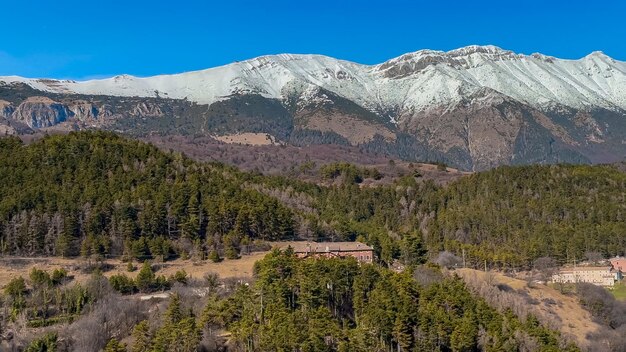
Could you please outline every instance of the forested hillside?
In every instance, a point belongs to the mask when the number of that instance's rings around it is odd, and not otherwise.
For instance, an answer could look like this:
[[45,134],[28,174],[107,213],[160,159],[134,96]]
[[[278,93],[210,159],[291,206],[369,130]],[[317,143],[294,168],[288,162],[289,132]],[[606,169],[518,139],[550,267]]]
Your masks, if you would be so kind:
[[466,177],[441,190],[436,196],[436,204],[433,209],[435,216],[429,228],[428,244],[432,247],[439,246],[459,253],[464,247],[470,260],[481,262],[485,260],[504,267],[527,265],[537,257],[550,256],[562,263],[583,259],[586,252],[599,252],[605,257],[624,254],[626,247],[626,174],[616,166],[557,165],[552,166],[503,167]]
[[274,351],[286,350],[311,351],[471,351],[479,350],[510,351],[518,350],[575,351],[575,346],[565,344],[557,333],[543,327],[531,316],[521,322],[511,311],[499,312],[489,306],[481,299],[473,297],[458,277],[446,278],[435,268],[424,268],[413,275],[409,272],[397,274],[373,265],[358,265],[355,260],[299,260],[288,249],[284,252],[275,251],[256,264],[257,281],[253,287],[241,286],[227,297],[211,296],[201,316],[202,326],[210,331],[226,327],[232,334],[235,350]]
[[366,187],[359,184],[363,178],[377,178],[377,173],[343,164],[331,165],[320,170],[334,180],[332,185],[322,186],[283,177],[269,177],[254,173],[245,173],[221,164],[196,162],[177,153],[162,151],[153,146],[101,132],[82,132],[61,136],[50,136],[27,146],[14,138],[0,139],[0,236],[2,253],[21,255],[124,255],[141,259],[189,255],[202,259],[210,254],[234,258],[253,247],[257,239],[267,241],[298,238],[313,240],[361,240],[373,245],[381,262],[388,264],[398,259],[406,264],[414,262],[412,254],[426,247],[433,257],[443,250],[466,255],[467,264],[494,267],[528,267],[537,257],[550,256],[563,263],[584,258],[585,252],[596,251],[606,256],[623,254],[626,249],[626,175],[618,165],[591,166],[571,165],[504,167],[464,177],[445,186],[421,178],[419,172],[410,173],[389,185]]
[[250,244],[254,239],[273,240],[283,239],[293,235],[294,222],[292,212],[275,199],[243,186],[247,175],[219,164],[200,164],[175,153],[166,153],[148,144],[124,139],[110,133],[97,132],[48,137],[26,147],[16,138],[0,139],[0,230],[2,234],[2,252],[6,254],[75,256],[80,255],[125,255],[146,259],[156,256],[201,253],[219,249],[236,258],[242,244]]
[[[12,351],[178,351],[183,352],[206,351],[476,351],[579,351],[577,347],[557,332],[546,327],[530,314],[518,317],[509,309],[495,309],[471,293],[460,278],[444,274],[436,265],[425,265],[399,274],[375,264],[359,265],[355,259],[298,259],[290,249],[273,251],[255,265],[254,281],[246,282],[223,279],[208,272],[202,280],[181,277],[176,279],[167,303],[139,300],[126,292],[116,293],[119,283],[112,275],[108,281],[98,270],[84,283],[77,283],[64,271],[47,272],[33,268],[27,279],[16,278],[4,288],[1,333],[5,336],[16,335],[0,343],[0,348]],[[147,263],[140,271],[150,270]]]
[[[423,265],[445,251],[448,259],[465,254],[467,265],[517,269],[529,267],[536,257],[551,256],[562,262],[582,259],[588,250],[608,255],[623,254],[626,247],[626,175],[619,166],[545,166],[505,167],[467,176],[443,186],[422,178],[418,171],[399,178],[392,185],[362,186],[363,179],[379,177],[375,171],[337,163],[320,170],[331,183],[324,186],[283,177],[246,173],[221,164],[196,162],[180,154],[104,132],[85,132],[48,137],[26,146],[18,138],[0,138],[0,244],[3,255],[90,257],[120,256],[130,260],[165,260],[176,256],[219,261],[222,255],[234,259],[256,247],[267,248],[267,242],[286,239],[331,240],[360,240],[374,246],[380,265],[359,265],[353,260],[298,261],[290,252],[273,252],[256,266],[255,283],[222,285],[210,274],[202,285],[183,271],[169,277],[154,272],[147,261],[134,280],[119,273],[105,280],[97,270],[86,286],[68,286],[67,272],[32,271],[28,280],[16,278],[4,288],[5,323],[27,322],[27,327],[45,326],[57,332],[34,341],[36,346],[50,344],[103,347],[108,341],[112,352],[135,324],[148,317],[148,310],[126,314],[127,306],[116,304],[119,328],[66,338],[53,327],[67,322],[74,329],[108,315],[118,292],[127,295],[199,284],[209,295],[207,299],[171,297],[169,310],[158,319],[136,324],[133,340],[139,351],[168,350],[186,340],[185,352],[200,346],[220,346],[224,329],[232,334],[228,345],[235,350],[278,350],[282,349],[359,351],[380,350],[542,350],[547,351],[576,350],[531,316],[521,319],[509,311],[499,311],[473,296],[457,277],[443,275],[437,266]],[[385,267],[398,262],[404,265],[404,273],[394,273]]]
[[584,259],[587,252],[600,252],[604,257],[623,255],[626,250],[626,175],[618,165],[560,165],[544,166],[503,167],[467,176],[445,186],[439,186],[429,181],[422,181],[418,175],[408,175],[389,187],[359,187],[354,181],[354,174],[347,172],[342,185],[303,190],[314,197],[315,216],[311,217],[314,228],[324,228],[328,224],[334,225],[324,234],[345,240],[351,240],[359,237],[374,246],[380,259],[387,263],[394,260],[411,261],[402,255],[410,250],[409,243],[419,243],[429,249],[432,256],[443,250],[451,251],[461,257],[464,251],[467,265],[483,268],[486,260],[487,267],[508,268],[529,268],[535,258],[550,256],[563,263]]

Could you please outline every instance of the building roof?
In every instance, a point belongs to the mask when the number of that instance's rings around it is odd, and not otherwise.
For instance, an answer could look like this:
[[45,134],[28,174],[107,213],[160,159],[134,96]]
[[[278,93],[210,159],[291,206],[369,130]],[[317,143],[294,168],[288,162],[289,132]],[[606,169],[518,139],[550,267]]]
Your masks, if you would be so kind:
[[374,249],[372,247],[360,242],[312,242],[303,241],[299,242],[290,242],[284,247],[291,246],[296,253],[323,252],[334,252],[357,251],[371,251]]
[[613,267],[609,266],[604,266],[600,267],[592,266],[581,266],[579,267],[566,267],[561,269],[560,271],[561,273],[568,272],[591,271],[611,271]]

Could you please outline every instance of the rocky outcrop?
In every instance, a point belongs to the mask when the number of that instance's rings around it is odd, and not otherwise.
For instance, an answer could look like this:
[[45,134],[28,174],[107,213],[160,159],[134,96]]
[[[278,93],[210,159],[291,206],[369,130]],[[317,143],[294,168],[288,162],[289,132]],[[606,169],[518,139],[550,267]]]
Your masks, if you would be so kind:
[[17,133],[16,129],[11,126],[4,121],[0,120],[0,137],[5,136],[9,136],[16,135]]
[[2,100],[0,100],[0,118],[9,119],[12,115],[15,110],[15,109],[12,104],[6,101]]
[[71,117],[74,117],[81,121],[90,120],[94,120],[98,119],[99,113],[99,109],[91,103],[86,101],[79,100],[67,105],[67,107],[70,113]]
[[449,163],[467,170],[480,171],[501,165],[531,161],[537,163],[566,162],[580,162],[588,161],[579,151],[581,143],[572,136],[567,126],[557,123],[540,111],[490,89],[484,89],[479,92],[451,106],[441,106],[418,112],[408,110],[398,119],[399,127],[427,143],[431,148],[444,153],[447,157]]
[[36,129],[51,127],[65,122],[71,120],[81,122],[96,122],[101,118],[111,117],[114,115],[106,105],[99,107],[95,104],[86,100],[63,99],[62,101],[57,101],[48,97],[40,96],[32,96],[21,102],[16,108],[9,102],[0,100],[0,118],[16,121]]
[[162,116],[163,113],[159,105],[157,104],[146,102],[142,102],[135,105],[133,109],[131,110],[130,114],[134,116],[145,117],[149,117]]
[[12,115],[12,118],[16,120],[24,123],[33,128],[40,128],[52,126],[58,124],[67,120],[70,115],[69,109],[64,105],[46,97],[37,96],[33,97],[30,97],[20,104]]

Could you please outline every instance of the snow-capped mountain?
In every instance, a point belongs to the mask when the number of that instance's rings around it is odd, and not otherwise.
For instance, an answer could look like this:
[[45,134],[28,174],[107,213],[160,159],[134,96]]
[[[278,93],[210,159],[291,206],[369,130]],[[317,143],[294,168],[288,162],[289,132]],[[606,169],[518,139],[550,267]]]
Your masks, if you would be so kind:
[[447,52],[423,50],[401,56],[377,65],[363,65],[319,55],[299,55],[285,54],[260,57],[207,70],[142,78],[124,75],[102,80],[79,81],[36,79],[26,79],[19,77],[0,77],[0,81],[25,83],[38,90],[60,93],[149,97],[164,96],[207,104],[223,99],[234,93],[256,93],[269,98],[281,99],[298,87],[314,86],[323,88],[370,109],[385,108],[391,106],[413,107],[419,109],[458,101],[482,88],[490,88],[534,107],[543,108],[555,103],[575,108],[597,107],[626,110],[626,62],[617,61],[597,51],[579,60],[563,60],[539,54],[521,55],[493,46],[470,46]]
[[[336,134],[351,144],[376,144],[384,150],[402,148],[415,143],[402,157],[409,158],[419,150],[436,150],[435,156],[467,169],[485,168],[504,163],[571,161],[603,161],[623,158],[626,140],[626,64],[596,51],[578,60],[565,60],[538,54],[522,55],[493,46],[470,46],[448,52],[424,50],[406,54],[377,65],[364,65],[318,55],[297,55],[285,54],[261,57],[207,70],[142,78],[124,75],[102,80],[78,81],[0,77],[6,88],[18,83],[48,94],[65,95],[132,97],[183,100],[206,106],[227,106],[234,109],[233,100],[250,105],[240,97],[253,96],[278,102],[293,119],[292,130],[283,133],[283,138],[292,138],[293,131],[309,130]],[[539,134],[545,145],[538,147],[534,141]],[[220,131],[220,126],[200,127]],[[248,111],[249,118],[254,118],[255,111]],[[359,120],[356,130],[349,127]]]

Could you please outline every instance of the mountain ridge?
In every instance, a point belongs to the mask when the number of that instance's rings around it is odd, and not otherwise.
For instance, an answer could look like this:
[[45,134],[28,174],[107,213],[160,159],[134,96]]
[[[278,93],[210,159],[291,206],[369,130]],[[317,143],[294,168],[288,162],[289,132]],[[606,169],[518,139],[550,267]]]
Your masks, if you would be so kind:
[[[553,65],[557,63],[579,67],[566,67],[572,69],[590,68],[619,69],[615,74],[620,74],[620,93],[626,94],[626,62],[615,60],[599,51],[595,51],[578,60],[561,59],[537,53],[529,55],[519,54],[492,45],[484,46],[474,45],[448,51],[441,51],[426,49],[404,54],[381,63],[373,65],[361,64],[317,54],[286,54],[266,55],[225,65],[194,71],[145,77],[140,77],[124,74],[104,79],[80,81],[74,80],[34,79],[12,76],[0,77],[0,81],[25,83],[36,89],[59,93],[95,94],[152,97],[162,94],[178,99],[186,98],[197,103],[211,103],[224,98],[246,87],[261,89],[265,97],[282,98],[284,94],[281,90],[290,80],[298,79],[329,89],[329,85],[323,82],[331,78],[342,80],[356,79],[360,84],[367,85],[372,83],[365,80],[382,80],[386,78],[405,78],[420,72],[419,68],[438,67],[449,67],[468,70],[486,66],[495,62],[522,61],[527,65],[535,64],[539,61]],[[474,77],[470,74],[455,79],[473,83],[482,87],[487,86],[508,95],[506,89],[497,89],[494,82],[481,82],[481,76]],[[416,71],[406,75],[388,73],[389,69],[402,70],[403,65],[412,64],[411,68]],[[612,102],[605,108],[617,107],[626,110],[626,98],[620,96],[618,103]],[[225,80],[229,75],[233,75],[228,88],[212,81]],[[206,93],[212,90],[217,92],[204,96],[194,95],[198,90]],[[246,82],[238,82],[235,77],[246,77]],[[277,74],[292,72],[292,77]],[[578,83],[570,79],[564,83],[572,84]],[[558,101],[558,97],[544,99]],[[181,83],[175,81],[176,79],[187,80]],[[516,67],[503,67],[512,71]],[[184,95],[181,89],[191,94]],[[564,104],[569,106],[580,107],[573,104]],[[175,86],[166,86],[166,82]],[[356,69],[361,71],[355,74]]]
[[368,151],[415,161],[442,161],[467,170],[480,170],[504,164],[569,162],[584,163],[622,160],[626,154],[626,62],[617,61],[600,52],[594,52],[578,60],[566,60],[540,54],[523,55],[493,46],[470,46],[449,51],[422,50],[405,54],[376,65],[365,65],[321,55],[281,54],[264,56],[204,70],[142,78],[126,75],[100,80],[80,81],[0,77],[0,99],[7,100],[16,90],[29,91],[30,96],[47,96],[55,101],[45,105],[23,99],[1,105],[0,116],[15,125],[16,121],[37,129],[68,125],[71,121],[83,123],[70,128],[108,128],[132,134],[207,134],[266,133],[280,141],[296,145],[317,144],[346,144],[358,146]]

